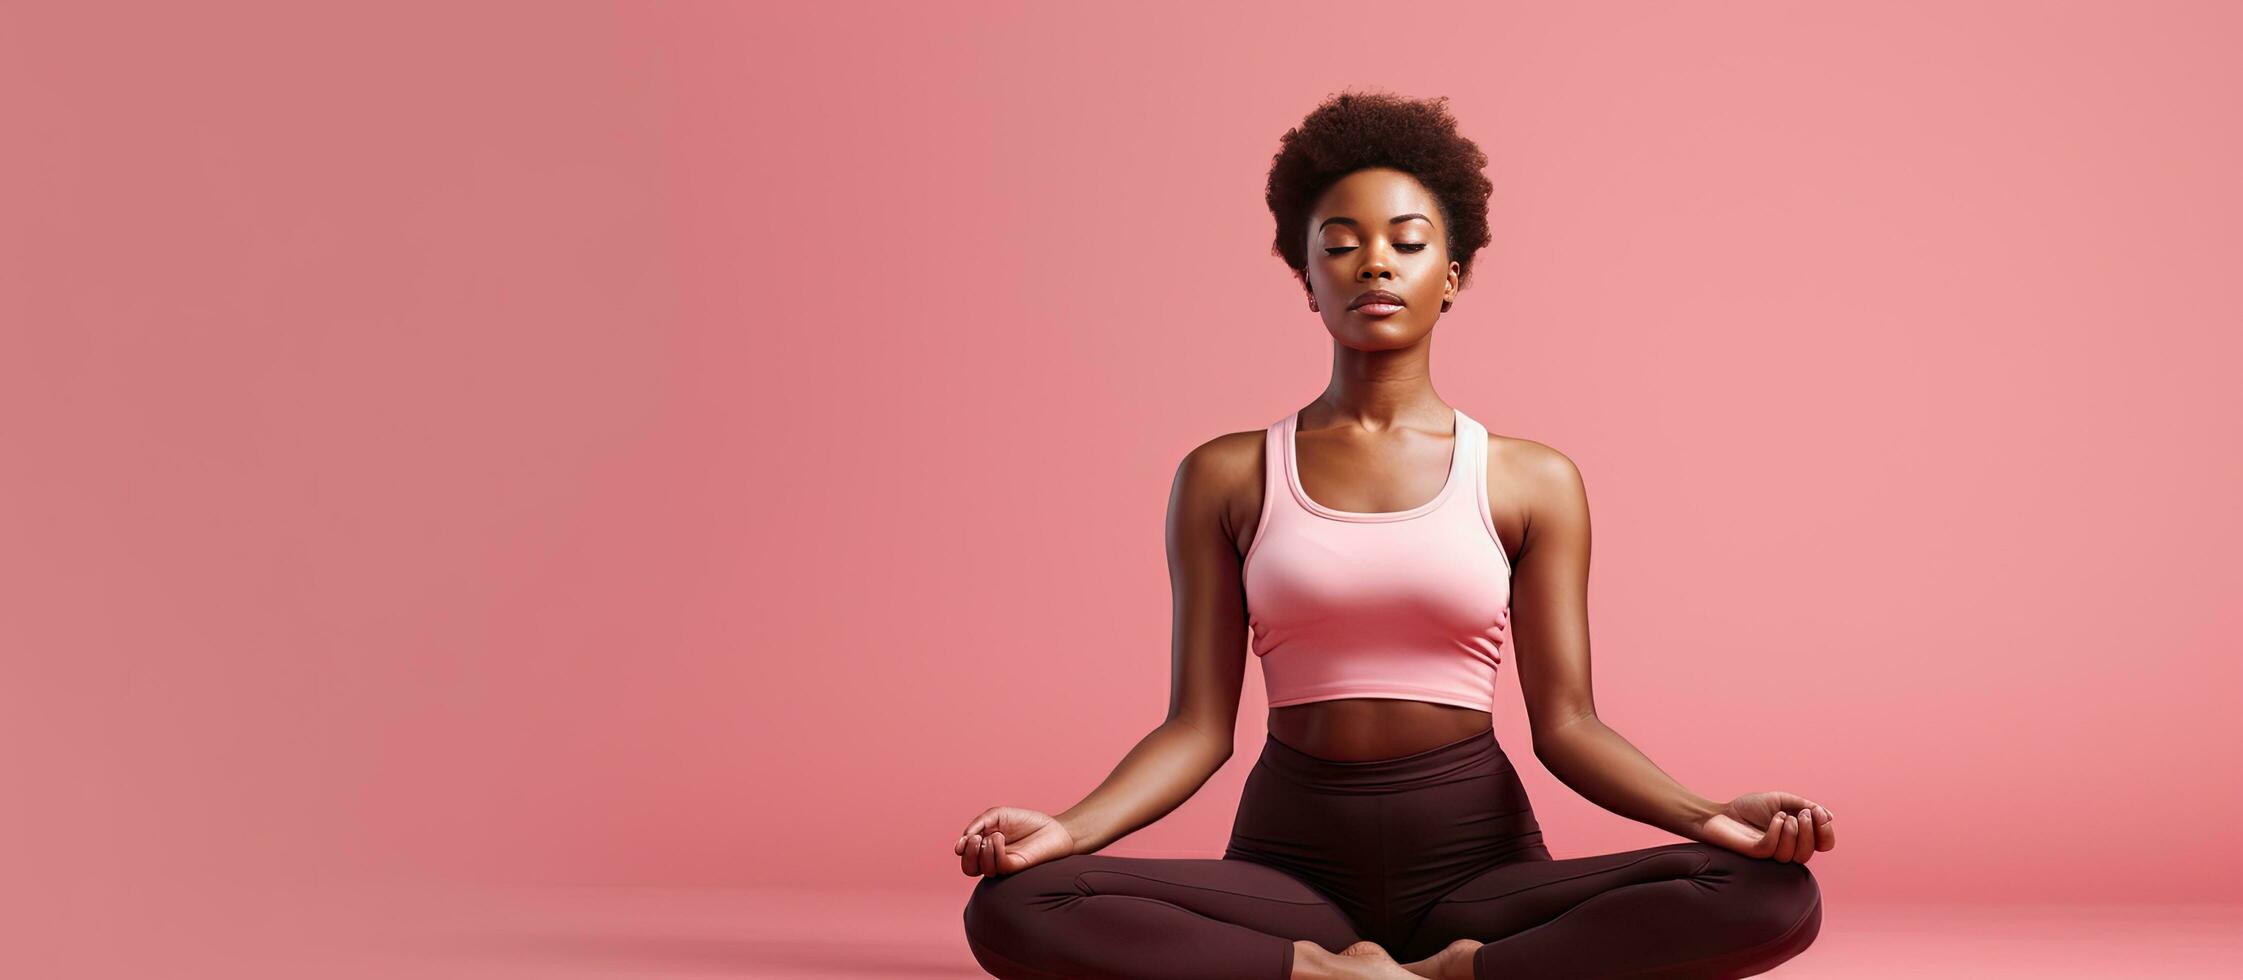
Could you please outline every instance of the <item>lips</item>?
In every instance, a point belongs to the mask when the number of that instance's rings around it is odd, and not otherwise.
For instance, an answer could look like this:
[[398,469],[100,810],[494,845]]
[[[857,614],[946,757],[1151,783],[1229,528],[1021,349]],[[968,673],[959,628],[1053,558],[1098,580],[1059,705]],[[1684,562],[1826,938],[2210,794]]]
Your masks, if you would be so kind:
[[1356,297],[1349,307],[1351,310],[1374,304],[1398,307],[1404,305],[1403,299],[1396,294],[1383,290],[1370,290]]

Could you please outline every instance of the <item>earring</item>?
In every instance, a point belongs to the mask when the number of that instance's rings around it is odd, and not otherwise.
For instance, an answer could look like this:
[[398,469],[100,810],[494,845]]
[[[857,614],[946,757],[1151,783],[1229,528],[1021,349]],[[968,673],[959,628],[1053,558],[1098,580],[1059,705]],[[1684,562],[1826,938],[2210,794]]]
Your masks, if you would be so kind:
[[1319,308],[1315,300],[1311,300],[1309,303],[1309,307],[1312,312],[1319,311]]

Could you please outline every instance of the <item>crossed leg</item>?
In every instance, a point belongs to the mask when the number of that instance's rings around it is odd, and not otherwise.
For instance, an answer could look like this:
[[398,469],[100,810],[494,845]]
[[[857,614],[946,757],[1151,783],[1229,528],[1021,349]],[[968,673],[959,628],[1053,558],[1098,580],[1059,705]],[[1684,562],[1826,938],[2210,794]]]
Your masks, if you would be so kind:
[[1820,931],[1820,888],[1804,865],[1750,857],[1714,845],[1688,842],[1580,858],[1520,861],[1492,868],[1451,891],[1430,908],[1395,958],[1405,963],[1431,955],[1459,938],[1482,941],[1472,960],[1474,978],[1544,977],[1725,978],[1760,974],[1804,950]]
[[1305,939],[1337,953],[1362,938],[1346,914],[1323,893],[1279,869],[1239,859],[1164,859],[1085,854],[1051,860],[1009,875],[985,876],[976,885],[964,910],[965,931],[974,956],[991,975],[1008,980],[1049,980],[1061,977],[1131,980],[1287,980],[1293,967],[1294,942]]

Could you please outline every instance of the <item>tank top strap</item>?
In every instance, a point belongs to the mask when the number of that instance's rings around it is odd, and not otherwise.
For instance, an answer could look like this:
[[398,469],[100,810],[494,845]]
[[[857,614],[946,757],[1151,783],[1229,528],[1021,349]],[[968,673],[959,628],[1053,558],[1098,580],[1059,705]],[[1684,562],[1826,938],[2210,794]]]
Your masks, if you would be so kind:
[[1479,430],[1477,422],[1463,413],[1461,409],[1455,409],[1451,467],[1447,479],[1456,486],[1444,486],[1442,493],[1441,509],[1450,511],[1469,507],[1478,496],[1461,484],[1474,478],[1480,471],[1485,443],[1484,430]]
[[1476,496],[1484,501],[1488,434],[1486,429],[1474,419],[1459,411],[1455,437],[1458,441],[1455,451],[1461,454],[1459,476],[1474,479],[1483,487],[1478,495],[1468,494],[1463,496],[1472,497]]
[[1288,429],[1293,417],[1288,415],[1267,426],[1264,431],[1265,446],[1262,483],[1263,487],[1262,500],[1255,533],[1242,560],[1242,567],[1249,563],[1267,536],[1272,524],[1272,513],[1281,507],[1294,506],[1288,479],[1288,467],[1293,464],[1287,457],[1293,444]]
[[1460,451],[1467,450],[1471,453],[1471,464],[1465,473],[1474,483],[1472,492],[1458,495],[1472,502],[1476,514],[1474,521],[1479,525],[1493,545],[1494,552],[1501,557],[1504,571],[1508,577],[1512,569],[1509,557],[1493,519],[1488,485],[1489,475],[1488,445],[1491,434],[1476,420],[1460,415],[1459,438],[1465,438],[1468,429],[1470,437]]

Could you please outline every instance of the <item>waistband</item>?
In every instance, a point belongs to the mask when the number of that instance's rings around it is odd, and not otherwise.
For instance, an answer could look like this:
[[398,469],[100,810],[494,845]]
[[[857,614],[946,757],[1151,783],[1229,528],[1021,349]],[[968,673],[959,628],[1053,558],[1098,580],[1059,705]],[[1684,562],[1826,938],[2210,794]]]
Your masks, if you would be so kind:
[[1258,765],[1310,786],[1365,792],[1395,791],[1439,784],[1488,770],[1490,762],[1498,773],[1510,768],[1491,728],[1456,741],[1401,756],[1372,760],[1334,760],[1311,755],[1267,735]]

